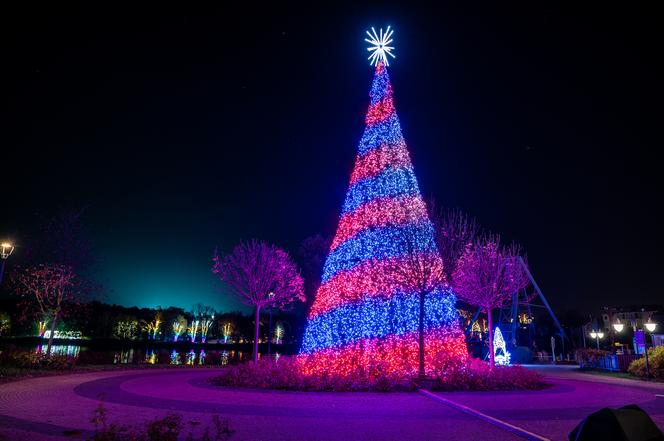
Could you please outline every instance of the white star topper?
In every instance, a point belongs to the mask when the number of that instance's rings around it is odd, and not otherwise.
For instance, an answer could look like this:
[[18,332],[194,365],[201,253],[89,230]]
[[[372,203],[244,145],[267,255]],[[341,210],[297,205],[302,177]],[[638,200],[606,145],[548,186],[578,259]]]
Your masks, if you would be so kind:
[[369,37],[364,40],[372,45],[366,49],[372,54],[368,58],[371,65],[376,66],[382,61],[385,65],[389,66],[387,55],[389,55],[393,58],[395,58],[391,51],[395,48],[389,45],[393,40],[391,37],[393,33],[389,25],[384,33],[381,27],[378,34],[372,26],[371,31],[373,32],[365,31]]

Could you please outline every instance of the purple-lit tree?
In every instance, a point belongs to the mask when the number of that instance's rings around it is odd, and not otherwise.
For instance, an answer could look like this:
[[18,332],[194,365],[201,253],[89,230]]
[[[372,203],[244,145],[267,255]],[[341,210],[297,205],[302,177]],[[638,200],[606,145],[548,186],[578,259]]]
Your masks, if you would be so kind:
[[253,361],[258,360],[258,350],[260,318],[260,310],[266,307],[284,309],[298,301],[304,301],[303,280],[294,262],[287,252],[275,246],[261,241],[253,240],[238,244],[229,255],[221,256],[215,253],[213,260],[212,272],[218,275],[221,281],[225,282],[236,296],[244,303],[255,308],[255,328]]
[[434,225],[436,243],[442,258],[444,270],[448,282],[452,283],[454,274],[459,260],[466,250],[467,245],[475,241],[481,230],[477,221],[459,209],[438,209],[432,198],[429,202],[432,221]]
[[420,250],[436,250],[432,223],[426,223],[427,228],[413,229],[404,229],[398,234],[396,239],[404,251],[403,257],[397,264],[389,265],[389,269],[382,275],[396,285],[406,287],[419,296],[418,329],[418,376],[425,377],[425,298],[431,293],[446,286],[446,279],[440,254],[434,251],[424,253]]
[[499,236],[487,236],[467,245],[464,253],[459,260],[453,276],[454,286],[458,298],[470,304],[481,308],[488,316],[490,365],[494,366],[492,310],[501,307],[505,301],[508,301],[515,292],[526,287],[529,282],[519,260],[520,249],[514,244],[507,247],[501,247]]
[[42,316],[50,319],[50,333],[47,348],[47,355],[50,355],[56,326],[65,306],[78,303],[81,297],[75,282],[76,277],[71,267],[67,265],[57,264],[44,264],[18,270],[15,274],[16,290],[18,294],[37,306]]

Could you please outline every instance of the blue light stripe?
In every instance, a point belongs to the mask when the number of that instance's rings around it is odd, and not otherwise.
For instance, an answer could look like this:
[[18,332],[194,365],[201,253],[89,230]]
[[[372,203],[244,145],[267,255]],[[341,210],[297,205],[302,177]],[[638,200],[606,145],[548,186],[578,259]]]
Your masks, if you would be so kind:
[[383,68],[379,74],[375,75],[372,84],[370,92],[370,102],[372,106],[377,103],[387,96],[388,96],[391,91],[391,87],[388,73],[386,68]]
[[[371,297],[358,303],[343,305],[329,312],[309,320],[303,340],[302,352],[308,353],[334,346],[339,346],[367,338],[380,338],[392,335],[401,335],[418,330],[419,324],[419,296],[415,293],[400,293],[388,299]],[[448,325],[455,325],[457,318],[455,305],[456,299],[451,290],[441,288],[427,295],[425,302],[425,331]]]
[[[341,270],[349,270],[370,259],[382,260],[383,259],[403,256],[408,252],[436,253],[437,249],[433,237],[434,231],[431,223],[428,221],[397,226],[392,226],[367,229],[348,239],[330,253],[325,263],[322,278],[323,284]],[[409,237],[424,238],[430,238],[430,240],[419,240],[412,244],[414,250],[408,250],[408,243],[404,240]]]
[[375,176],[360,180],[351,186],[347,192],[346,199],[342,208],[342,216],[356,209],[363,204],[380,197],[393,197],[407,195],[415,195],[419,194],[419,190],[416,178],[412,168],[388,168],[379,174]]
[[401,130],[400,124],[395,111],[392,115],[383,121],[375,123],[376,124],[367,125],[358,147],[358,152],[361,156],[385,143],[392,143],[403,142],[404,139]]

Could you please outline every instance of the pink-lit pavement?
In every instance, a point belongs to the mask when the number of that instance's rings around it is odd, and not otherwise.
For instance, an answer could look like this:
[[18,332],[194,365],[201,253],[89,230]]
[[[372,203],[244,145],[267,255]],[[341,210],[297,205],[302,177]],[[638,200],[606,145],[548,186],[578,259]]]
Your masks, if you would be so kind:
[[[207,380],[219,372],[214,369],[183,368],[145,372],[129,371],[92,373],[31,379],[0,385],[0,439],[17,440],[85,439],[91,435],[93,426],[89,419],[102,398],[110,421],[139,426],[150,420],[172,412],[180,413],[195,433],[208,423],[214,413],[228,419],[235,432],[231,440],[473,440],[478,439],[507,440],[522,439],[511,432],[418,393],[307,393],[226,389],[210,386]],[[544,372],[553,386],[545,391],[473,393],[442,393],[443,397],[547,438],[563,440],[583,416],[605,406],[616,407],[635,402],[650,413],[660,427],[664,427],[664,398],[657,398],[655,394],[664,394],[664,385],[646,385],[634,381],[603,379],[562,369],[549,369]]]

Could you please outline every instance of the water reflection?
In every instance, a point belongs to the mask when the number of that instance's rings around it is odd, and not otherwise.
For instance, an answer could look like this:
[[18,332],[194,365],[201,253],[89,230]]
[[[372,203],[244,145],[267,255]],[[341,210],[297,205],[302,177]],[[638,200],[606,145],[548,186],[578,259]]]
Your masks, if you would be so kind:
[[[63,355],[73,357],[78,357],[80,352],[80,345],[52,345],[51,350],[51,354],[56,355]],[[36,346],[35,353],[40,354],[47,354],[48,345],[46,344]]]
[[[81,364],[102,364],[106,363],[121,364],[156,364],[221,366],[243,362],[252,358],[252,354],[234,350],[209,350],[195,348],[184,350],[148,347],[144,348],[124,348],[120,350],[107,350],[103,351],[85,348],[78,345],[52,345],[52,354],[64,355],[81,359]],[[35,353],[46,353],[47,345],[43,344],[35,347]],[[269,356],[276,360],[280,358],[281,354],[277,352]],[[259,354],[259,358],[267,357],[267,354]]]

